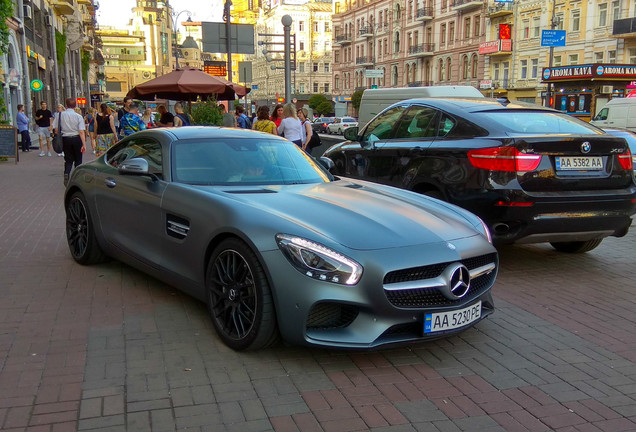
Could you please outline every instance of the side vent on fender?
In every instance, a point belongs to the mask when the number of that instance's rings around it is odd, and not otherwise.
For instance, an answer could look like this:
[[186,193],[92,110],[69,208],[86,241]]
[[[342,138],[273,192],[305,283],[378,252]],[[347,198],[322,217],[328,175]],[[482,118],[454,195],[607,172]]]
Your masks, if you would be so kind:
[[187,236],[190,228],[189,221],[185,219],[178,216],[172,215],[167,215],[167,219],[166,231],[168,236],[181,240],[185,239]]

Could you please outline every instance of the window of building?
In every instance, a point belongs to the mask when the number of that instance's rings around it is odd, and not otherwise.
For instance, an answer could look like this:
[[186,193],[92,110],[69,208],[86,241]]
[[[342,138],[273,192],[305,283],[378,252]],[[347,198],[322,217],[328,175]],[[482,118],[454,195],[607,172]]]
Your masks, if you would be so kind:
[[335,90],[339,90],[340,88],[340,78],[337,74],[334,78],[334,88]]
[[474,21],[473,25],[474,31],[474,36],[480,36],[480,27],[481,17],[478,15],[474,17]]
[[629,64],[636,64],[636,48],[629,48],[628,52],[629,60]]
[[324,31],[326,32],[330,32],[331,30],[330,22],[326,21],[324,23]]
[[314,93],[318,93],[318,90],[319,86],[317,82],[314,82],[313,85],[313,91]]
[[304,21],[299,21],[298,24],[298,30],[300,31],[304,31]]
[[520,63],[520,79],[527,79],[528,75],[528,61],[526,60],[521,60]]
[[398,69],[396,65],[392,66],[392,84],[393,86],[397,86],[398,84]]
[[312,67],[313,68],[313,72],[318,72],[319,66],[317,62],[313,62]]
[[564,24],[564,13],[562,12],[560,12],[555,14],[555,18],[557,19],[557,24],[556,29],[561,30],[563,30]]
[[326,40],[324,44],[325,51],[329,52],[330,50],[331,52],[331,42],[330,40]]
[[449,43],[453,43],[455,40],[455,22],[453,21],[452,20],[449,24],[449,38],[448,36]]
[[572,32],[576,32],[580,31],[580,11],[581,10],[578,9],[571,11],[571,30]]
[[462,78],[464,79],[468,79],[469,75],[469,65],[468,56],[466,55],[464,55],[462,59]]
[[398,53],[400,50],[400,32],[396,32],[395,34],[394,43],[394,53]]
[[617,60],[616,54],[616,50],[608,50],[608,63],[615,64]]
[[299,92],[301,93],[305,93],[305,83],[300,83],[299,86]]
[[607,17],[608,7],[607,3],[602,3],[598,4],[598,26],[601,27],[607,26]]
[[578,54],[572,54],[568,55],[568,64],[571,65],[577,65],[578,63],[579,58]]
[[339,50],[335,50],[333,56],[334,54],[334,63],[338,64],[339,62],[340,64],[340,52]]
[[537,78],[538,76],[538,62],[539,60],[535,58],[536,59],[531,59],[531,78]]
[[464,38],[466,39],[470,39],[471,35],[471,19],[472,18],[468,17],[466,19],[465,17],[464,30]]
[[604,59],[604,53],[602,52],[595,52],[594,55],[594,62],[597,63],[603,63]]
[[473,55],[472,59],[471,76],[473,78],[477,78],[478,76],[478,57],[477,55]]
[[562,56],[560,55],[555,55],[553,59],[553,65],[554,67],[558,67],[562,66]]
[[537,18],[533,18],[533,37],[536,38],[540,37],[541,31],[540,22],[540,18],[536,17]]
[[611,5],[612,9],[612,20],[614,21],[619,19],[620,17],[620,5],[619,1],[615,0],[616,1],[613,1]]
[[312,51],[316,52],[319,51],[319,43],[318,41],[314,41],[312,44]]
[[325,64],[324,62],[324,71],[325,73],[329,73],[330,71],[330,63],[326,62]]
[[443,60],[440,59],[438,65],[438,81],[440,81],[440,82],[444,80],[444,65]]
[[447,81],[451,81],[452,75],[452,61],[450,57],[446,59],[446,61]]
[[299,49],[300,51],[304,51],[305,47],[304,49],[304,41],[300,40],[302,41],[299,41]]
[[446,42],[446,24],[441,24],[440,29],[440,42],[441,44],[445,44]]
[[530,27],[529,20],[525,19],[527,20],[523,20],[523,24],[522,22],[523,27],[523,31],[522,38],[524,39],[528,39],[530,34]]
[[493,66],[493,77],[495,81],[499,81],[500,73],[500,63],[494,63]]
[[329,93],[329,83],[325,83],[324,86],[324,91],[325,93]]
[[315,32],[319,32],[319,23],[318,21],[314,21],[313,26],[313,31]]
[[411,0],[409,0],[407,12],[407,18],[409,21],[413,19],[413,1]]
[[305,71],[305,63],[303,62],[299,62],[298,67],[299,70],[297,71],[300,73],[304,73]]

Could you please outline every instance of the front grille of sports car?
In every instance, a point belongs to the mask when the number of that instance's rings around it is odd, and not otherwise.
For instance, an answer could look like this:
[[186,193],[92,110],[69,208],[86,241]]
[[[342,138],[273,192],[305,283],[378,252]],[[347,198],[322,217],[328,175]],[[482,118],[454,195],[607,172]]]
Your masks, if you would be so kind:
[[358,309],[352,306],[335,303],[319,303],[312,308],[308,316],[307,327],[308,330],[317,329],[329,329],[346,327],[352,323],[358,315]]
[[[439,290],[432,288],[393,290],[385,290],[386,297],[393,306],[404,308],[439,307],[449,306],[456,303],[469,301],[483,294],[494,282],[496,271],[491,271],[471,280],[469,292],[459,300],[451,300],[444,296]],[[416,281],[438,277],[451,262],[399,270],[388,273],[384,279],[384,284],[389,285],[393,283]],[[497,262],[496,254],[489,254],[470,258],[459,261],[470,270]]]

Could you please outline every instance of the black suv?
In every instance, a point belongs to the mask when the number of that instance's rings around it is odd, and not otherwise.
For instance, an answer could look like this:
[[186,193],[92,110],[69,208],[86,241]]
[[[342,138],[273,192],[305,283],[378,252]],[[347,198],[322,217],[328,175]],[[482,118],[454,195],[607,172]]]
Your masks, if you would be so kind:
[[327,125],[334,122],[334,117],[318,117],[313,120],[312,125],[312,130],[318,133],[327,133]]
[[346,141],[331,147],[323,154],[334,162],[333,174],[369,180],[410,190],[448,201],[475,213],[485,221],[497,243],[530,243],[549,242],[558,250],[566,252],[583,252],[593,249],[607,236],[625,236],[636,208],[636,189],[632,176],[632,157],[626,142],[584,122],[557,111],[529,104],[483,99],[413,99],[395,104],[382,111],[360,131],[355,127],[345,131]]

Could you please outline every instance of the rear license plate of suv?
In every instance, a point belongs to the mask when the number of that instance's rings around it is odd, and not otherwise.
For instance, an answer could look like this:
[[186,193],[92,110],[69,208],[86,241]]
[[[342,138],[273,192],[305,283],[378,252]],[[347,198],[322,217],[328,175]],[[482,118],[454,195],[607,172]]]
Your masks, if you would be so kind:
[[579,157],[555,157],[557,171],[558,170],[603,170],[603,158],[599,156],[581,156]]
[[453,311],[427,314],[425,316],[424,331],[426,334],[441,331],[449,330],[465,326],[477,320],[481,317],[481,301],[478,302],[463,309]]

